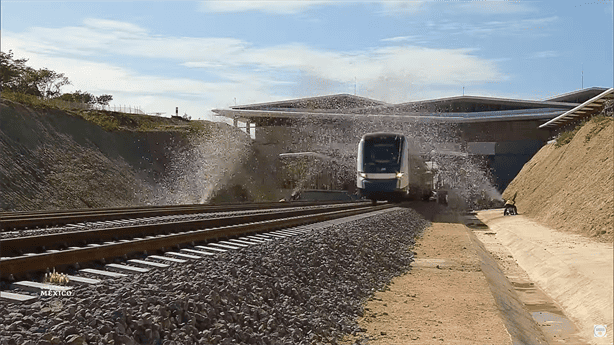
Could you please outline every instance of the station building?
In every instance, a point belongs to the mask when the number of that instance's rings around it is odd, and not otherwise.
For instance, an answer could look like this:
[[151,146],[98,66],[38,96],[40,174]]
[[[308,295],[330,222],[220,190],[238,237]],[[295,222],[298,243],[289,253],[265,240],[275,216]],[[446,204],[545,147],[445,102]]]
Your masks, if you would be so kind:
[[567,93],[543,100],[531,100],[473,96],[460,96],[393,104],[354,95],[340,94],[234,106],[227,109],[214,109],[213,113],[233,120],[234,125],[254,135],[254,143],[270,156],[271,163],[288,153],[311,152],[330,157],[334,160],[352,160],[360,137],[366,133],[380,130],[401,131],[405,134],[418,136],[430,145],[424,145],[422,154],[427,161],[433,153],[441,154],[479,157],[486,162],[485,166],[492,174],[496,186],[501,192],[540,148],[560,132],[574,126],[578,121],[600,112],[608,100],[614,99],[614,89],[593,87]]

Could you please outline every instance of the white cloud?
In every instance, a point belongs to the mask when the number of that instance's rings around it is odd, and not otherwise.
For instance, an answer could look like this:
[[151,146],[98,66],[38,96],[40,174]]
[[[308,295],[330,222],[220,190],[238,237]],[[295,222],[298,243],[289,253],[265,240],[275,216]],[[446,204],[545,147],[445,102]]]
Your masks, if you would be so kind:
[[242,75],[236,80],[230,80],[218,82],[210,82],[187,78],[175,78],[162,75],[145,75],[129,69],[116,66],[108,63],[94,62],[76,57],[72,58],[47,54],[46,51],[38,51],[27,41],[12,38],[12,34],[3,32],[3,50],[12,50],[17,58],[28,58],[27,64],[35,68],[46,67],[65,74],[73,84],[63,88],[62,92],[70,92],[79,89],[98,95],[103,94],[111,94],[114,98],[111,104],[137,106],[149,113],[158,112],[164,112],[168,116],[174,113],[175,106],[179,106],[180,116],[185,112],[194,118],[211,118],[210,110],[214,108],[227,107],[233,102],[233,98],[239,96],[243,99],[260,100],[273,100],[276,96],[267,91],[268,84],[253,76]]
[[[303,92],[328,90],[332,92],[346,86],[353,90],[355,77],[362,85],[369,85],[370,95],[386,95],[385,100],[408,101],[412,94],[406,91],[404,85],[412,85],[427,88],[477,84],[506,78],[499,71],[495,62],[477,57],[472,49],[439,49],[410,46],[375,47],[359,51],[343,51],[321,50],[300,43],[267,47],[255,47],[247,42],[230,38],[153,36],[145,29],[131,23],[87,18],[82,27],[46,28],[33,28],[23,33],[3,32],[3,50],[13,49],[17,57],[28,57],[32,66],[37,68],[46,67],[66,74],[75,89],[86,90],[95,94],[106,93],[113,94],[118,102],[149,102],[140,105],[151,112],[168,112],[168,109],[147,109],[149,105],[159,107],[181,102],[191,116],[207,113],[211,108],[229,106],[237,96],[239,103],[262,102],[286,98],[291,94],[298,96],[310,96],[296,89],[297,85],[305,85],[296,76],[320,85]],[[168,69],[185,68],[204,68],[208,74],[216,75],[215,81],[166,76],[163,69],[158,75],[144,74],[106,62],[96,62],[93,57],[110,61],[123,55],[141,58],[144,65],[151,63],[150,59],[157,59],[156,64],[170,63]],[[388,39],[389,42],[400,42],[410,36]]]
[[420,36],[396,36],[398,37],[393,37],[389,38],[381,39],[382,42],[402,42],[413,41],[420,38],[418,37]]
[[489,0],[487,1],[467,1],[459,3],[457,1],[458,10],[486,15],[527,13],[536,11],[538,10],[525,2],[504,0]]
[[[238,79],[230,76],[240,75],[243,80],[251,78],[256,74],[282,70],[296,70],[319,77],[345,83],[357,77],[369,80],[391,75],[410,78],[423,83],[453,83],[460,79],[472,82],[481,82],[500,77],[493,62],[475,57],[470,49],[442,49],[422,48],[417,46],[376,48],[365,51],[348,52],[319,50],[308,46],[297,44],[258,48],[238,39],[159,36],[149,35],[146,30],[132,24],[114,21],[87,19],[84,28],[69,27],[61,28],[34,28],[23,34],[4,33],[9,45],[23,43],[20,47],[27,55],[32,53],[55,56],[77,55],[86,56],[105,53],[134,56],[144,58],[170,58],[181,61],[182,66],[193,68],[206,68],[212,73],[218,73],[225,79]],[[399,41],[410,36],[388,39],[392,41]]]
[[383,77],[388,78],[392,77],[411,79],[414,83],[429,84],[453,84],[463,81],[469,83],[476,83],[497,79],[502,77],[493,63],[472,55],[470,49],[435,49],[416,47],[398,47],[378,48],[368,51],[346,53],[342,52],[320,51],[306,46],[296,45],[274,47],[270,49],[254,49],[241,56],[235,58],[244,63],[258,64],[275,69],[297,69],[312,76],[340,82],[348,82],[353,81],[355,77],[365,80],[377,80]]
[[381,14],[392,16],[407,15],[417,15],[425,12],[440,11],[444,11],[448,13],[465,14],[479,14],[486,15],[513,14],[534,12],[537,10],[525,2],[501,0],[473,1],[456,1],[450,0],[446,1],[426,0],[422,1],[400,0],[380,0],[382,8]]
[[109,20],[93,18],[88,18],[84,20],[85,26],[95,29],[111,31],[118,33],[122,33],[131,36],[139,36],[147,33],[147,30],[136,25],[131,23]]
[[83,26],[76,26],[57,28],[48,28],[34,27],[23,33],[7,33],[6,36],[28,43],[28,50],[55,55],[80,55],[85,56],[114,54],[154,58],[163,58],[189,60],[194,58],[199,59],[206,58],[211,59],[220,58],[227,54],[232,54],[245,48],[241,40],[229,38],[201,38],[152,35],[145,29],[130,23],[109,20],[85,19]]
[[523,40],[532,39],[538,39],[555,35],[556,25],[560,18],[556,16],[550,16],[548,17],[498,20],[480,21],[457,21],[446,19],[442,19],[438,21],[428,20],[415,26],[406,29],[410,35],[383,38],[379,41],[392,45],[431,45],[441,41],[447,42],[452,38],[457,38],[462,41],[469,39],[489,39],[496,36],[505,39],[509,37],[513,39],[519,38]]
[[292,14],[302,12],[312,7],[333,3],[339,3],[339,1],[294,0],[290,1],[286,0],[271,0],[265,1],[251,0],[247,1],[239,0],[224,1],[210,0],[201,2],[200,11],[213,12],[235,12],[258,11],[276,14]]
[[434,6],[444,6],[445,9],[456,12],[486,14],[522,13],[535,12],[534,8],[525,3],[517,1],[498,0],[480,1],[443,1],[427,0],[423,1],[409,0],[298,0],[230,0],[226,1],[216,0],[205,0],[200,3],[199,10],[206,12],[213,12],[220,13],[256,11],[273,14],[294,14],[306,11],[317,6],[369,3],[379,3],[381,7],[380,13],[384,15],[413,15],[432,10]]
[[557,57],[561,55],[558,52],[550,50],[546,51],[543,51],[537,52],[531,55],[531,58],[548,58]]
[[387,0],[380,0],[381,5],[383,11],[379,12],[385,15],[403,15],[408,14],[412,15],[427,10],[427,6],[430,1],[409,1]]

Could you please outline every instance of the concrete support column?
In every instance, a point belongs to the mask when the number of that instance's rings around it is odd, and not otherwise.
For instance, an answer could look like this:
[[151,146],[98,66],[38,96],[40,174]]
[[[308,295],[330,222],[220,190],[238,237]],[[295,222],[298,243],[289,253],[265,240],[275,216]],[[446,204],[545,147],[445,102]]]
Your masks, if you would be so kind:
[[246,122],[246,132],[249,136],[250,132],[250,122]]
[[238,120],[235,116],[235,118],[233,118],[233,125],[234,127],[238,127]]

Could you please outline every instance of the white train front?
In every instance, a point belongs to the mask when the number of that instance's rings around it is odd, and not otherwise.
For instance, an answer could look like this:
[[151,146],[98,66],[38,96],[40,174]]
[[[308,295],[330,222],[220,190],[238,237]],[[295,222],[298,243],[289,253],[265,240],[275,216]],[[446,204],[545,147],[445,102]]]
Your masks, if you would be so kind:
[[370,133],[363,136],[358,146],[357,165],[357,186],[361,196],[374,201],[381,200],[399,201],[404,199],[417,198],[429,198],[432,188],[432,177],[419,153],[417,145],[409,140],[403,134],[387,133]]

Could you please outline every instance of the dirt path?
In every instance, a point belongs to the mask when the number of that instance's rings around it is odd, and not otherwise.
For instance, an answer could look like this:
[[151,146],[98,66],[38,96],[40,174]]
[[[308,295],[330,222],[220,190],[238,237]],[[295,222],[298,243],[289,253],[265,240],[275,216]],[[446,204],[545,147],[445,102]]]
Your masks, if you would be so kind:
[[[488,225],[489,231],[478,236],[482,242],[491,243],[488,247],[498,259],[509,280],[520,282],[533,283],[555,302],[565,314],[578,328],[577,334],[584,342],[594,344],[612,344],[614,329],[612,324],[614,311],[613,299],[614,289],[614,251],[611,243],[599,243],[582,236],[554,230],[540,225],[523,216],[503,217],[501,210],[478,211],[478,218]],[[594,325],[607,325],[606,337],[594,337]],[[553,327],[559,320],[549,320]],[[514,259],[509,259],[504,253],[509,253]]]
[[[434,223],[417,241],[415,248],[416,259],[410,272],[394,279],[385,291],[375,293],[365,306],[365,314],[357,321],[364,332],[343,343],[348,344],[367,338],[370,344],[568,344],[612,344],[613,282],[613,250],[611,244],[598,243],[581,236],[562,232],[543,227],[522,216],[503,217],[502,210],[479,211],[477,217],[467,216],[459,217],[444,213],[424,215]],[[594,325],[606,325],[606,337],[595,337]],[[467,226],[457,223],[462,219]]]
[[448,223],[440,217],[436,217],[432,227],[426,230],[418,241],[414,250],[418,254],[410,272],[393,280],[389,287],[389,291],[376,292],[372,300],[367,303],[364,316],[359,320],[359,325],[367,331],[362,336],[368,338],[371,344],[511,344],[512,340],[501,317],[497,304],[491,293],[487,279],[482,271],[480,258],[467,228],[461,224]]

